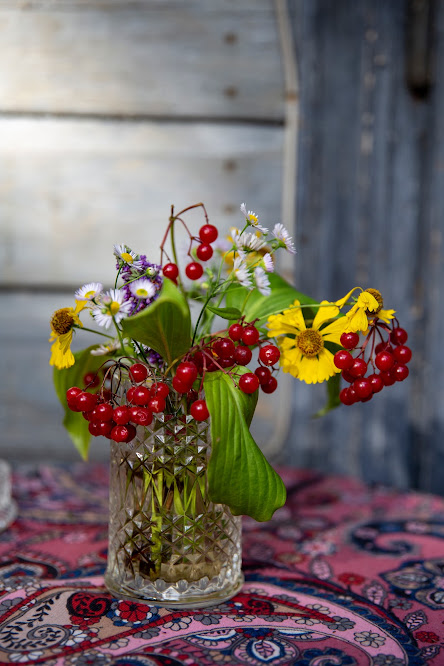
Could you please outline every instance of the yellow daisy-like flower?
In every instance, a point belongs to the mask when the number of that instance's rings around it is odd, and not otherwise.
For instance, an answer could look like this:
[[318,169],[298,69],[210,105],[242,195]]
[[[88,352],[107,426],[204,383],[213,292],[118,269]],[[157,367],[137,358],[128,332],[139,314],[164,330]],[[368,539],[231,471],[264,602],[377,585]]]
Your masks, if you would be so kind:
[[79,312],[85,308],[87,301],[76,301],[76,305],[75,309],[68,307],[57,310],[53,315],[50,321],[52,332],[49,341],[53,343],[51,347],[51,355],[49,364],[59,369],[69,368],[74,365],[75,359],[73,354],[70,349],[73,335],[73,326],[83,326],[78,316]]
[[[352,307],[345,315],[346,322],[345,332],[361,332],[365,334],[367,332],[370,321],[377,317],[387,323],[394,318],[395,310],[383,310],[383,299],[381,294],[377,289],[370,288],[362,291],[358,297],[356,302]],[[342,308],[355,290],[360,288],[355,286],[345,297],[336,302],[337,307]]]
[[[340,343],[340,336],[344,332],[345,318],[335,319],[339,313],[339,308],[334,304],[327,301],[322,301],[311,328],[307,328],[300,306],[300,302],[296,300],[290,308],[278,315],[273,315],[268,318],[268,336],[277,338],[281,353],[280,363],[283,371],[309,384],[325,381],[340,371],[334,364],[334,356],[325,346],[325,342]],[[333,319],[330,323],[325,323]]]

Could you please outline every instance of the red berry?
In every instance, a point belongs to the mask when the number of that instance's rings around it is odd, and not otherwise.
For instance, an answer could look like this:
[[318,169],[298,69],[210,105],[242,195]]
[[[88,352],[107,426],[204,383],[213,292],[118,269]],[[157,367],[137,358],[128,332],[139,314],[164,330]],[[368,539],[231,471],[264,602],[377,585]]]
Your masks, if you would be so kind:
[[76,401],[75,397],[74,399],[67,400],[67,405],[70,410],[74,412],[81,412],[82,410],[82,409],[77,407]]
[[154,413],[160,413],[164,411],[166,406],[166,403],[164,398],[160,397],[154,397],[149,400],[148,404],[148,408]]
[[403,328],[397,327],[391,331],[390,335],[390,339],[394,344],[401,345],[405,344],[408,338],[408,334],[407,333]]
[[349,406],[355,403],[356,402],[355,395],[354,391],[353,391],[348,387],[342,389],[339,395],[339,398],[341,402],[345,405]]
[[91,421],[98,422],[107,422],[112,420],[113,416],[113,408],[111,404],[107,403],[100,403],[95,407],[91,413]]
[[404,345],[400,345],[393,350],[393,355],[398,363],[404,365],[410,361],[412,357],[412,352],[410,348]]
[[340,338],[340,342],[345,349],[355,349],[359,342],[359,335],[355,332],[348,332],[342,334]]
[[111,431],[110,436],[112,440],[119,443],[124,442],[129,442],[134,438],[136,434],[136,430],[133,425],[129,424],[125,425],[116,425]]
[[98,436],[101,434],[100,430],[99,423],[94,422],[90,422],[88,426],[88,430],[90,434],[94,436]]
[[396,379],[394,375],[392,370],[391,370],[387,372],[380,372],[380,375],[379,375],[383,382],[385,386],[389,386],[393,385],[396,381]]
[[355,358],[351,367],[347,371],[355,378],[364,376],[367,371],[367,364],[364,360],[360,358]]
[[131,397],[131,402],[137,405],[146,406],[150,397],[150,392],[148,388],[143,386],[137,386],[133,387],[133,391]]
[[280,356],[280,352],[278,348],[274,345],[266,345],[260,349],[259,354],[259,358],[261,362],[265,365],[270,366],[275,365],[279,360]]
[[199,350],[192,356],[192,360],[198,369],[199,372],[203,369],[204,361],[204,354]]
[[66,391],[66,395],[67,401],[70,401],[75,399],[82,391],[80,388],[76,387],[71,387]]
[[231,366],[233,366],[235,362],[233,357],[227,359],[223,358],[219,358],[217,361],[219,365],[223,368],[233,367]]
[[254,325],[248,325],[243,329],[242,336],[242,341],[245,345],[249,345],[249,346],[257,344],[260,336],[259,332]]
[[240,377],[239,382],[239,387],[243,392],[247,394],[251,394],[255,392],[259,387],[259,379],[255,374],[251,373],[245,373]]
[[75,403],[79,409],[79,411],[92,411],[96,405],[98,401],[97,395],[82,391],[81,393],[77,395],[75,399]]
[[409,373],[409,368],[405,365],[399,365],[393,370],[393,374],[397,382],[398,381],[402,381],[404,380],[408,377]]
[[94,410],[90,411],[86,411],[82,412],[82,415],[85,420],[89,421],[93,421],[92,417]]
[[172,383],[174,390],[178,393],[187,393],[190,388],[190,384],[184,383],[177,375],[173,377]]
[[134,393],[137,387],[131,386],[127,391],[126,396],[127,400],[129,403],[133,403],[133,399]]
[[177,265],[173,263],[167,263],[163,268],[163,275],[168,278],[174,281],[176,281],[178,277],[179,273],[179,270]]
[[373,391],[372,390],[372,386],[371,381],[367,378],[356,379],[353,384],[353,388],[357,395],[360,400],[365,399],[372,395]]
[[240,341],[242,336],[243,331],[243,327],[241,324],[235,323],[230,326],[228,330],[229,337],[234,341]]
[[228,338],[219,338],[214,342],[213,347],[214,350],[220,358],[224,359],[228,359],[232,358],[235,352],[235,346],[232,340]]
[[193,362],[189,361],[184,361],[179,364],[176,371],[176,375],[180,381],[186,384],[190,387],[196,379],[198,375],[197,367]]
[[346,382],[351,383],[355,380],[355,377],[347,370],[343,370],[341,374],[343,378]]
[[202,243],[197,247],[196,252],[197,257],[202,261],[207,261],[212,257],[213,253],[213,248],[208,244]]
[[198,280],[203,274],[203,269],[202,265],[197,262],[191,262],[185,267],[185,272],[188,278],[192,280]]
[[237,364],[243,366],[247,365],[252,359],[252,352],[249,348],[245,346],[239,345],[235,350],[234,359]]
[[263,384],[261,384],[261,388],[264,393],[269,394],[273,393],[276,389],[278,385],[278,383],[275,377],[271,376],[267,382]]
[[375,354],[377,354],[382,351],[386,351],[392,353],[393,349],[389,343],[389,341],[383,341],[377,344],[375,348]]
[[197,400],[191,404],[190,409],[191,416],[198,421],[202,421],[208,419],[209,413],[205,400]]
[[337,368],[343,370],[350,369],[354,362],[354,359],[350,353],[350,352],[345,350],[340,350],[334,354],[334,363]]
[[191,389],[187,392],[186,396],[188,401],[191,403],[197,400],[198,398],[198,392],[193,389]]
[[206,224],[200,228],[199,233],[200,240],[204,243],[212,243],[217,239],[218,235],[218,231],[215,226],[210,224]]
[[148,370],[145,365],[140,363],[136,363],[130,367],[129,372],[130,377],[133,381],[138,383],[146,380],[148,376]]
[[151,393],[152,397],[156,397],[165,398],[169,395],[170,390],[167,384],[163,382],[158,382],[151,387]]
[[258,378],[261,386],[267,383],[271,377],[271,373],[269,369],[265,367],[260,366],[254,370],[255,374]]
[[84,375],[83,380],[84,384],[89,388],[97,387],[100,383],[100,379],[98,375],[93,372],[89,372]]
[[97,423],[96,422],[98,434],[102,436],[109,437],[111,431],[115,425],[116,424],[112,421],[101,421]]
[[373,374],[368,377],[369,381],[370,380],[372,388],[373,393],[377,393],[381,391],[383,389],[384,385],[384,384],[380,376],[376,374]]
[[114,422],[118,425],[123,425],[129,422],[130,418],[130,412],[128,407],[123,405],[121,406],[117,406],[113,411],[113,418]]
[[130,410],[130,420],[134,423],[138,425],[146,426],[150,425],[153,419],[152,412],[148,409],[144,407],[131,407]]
[[380,351],[375,358],[375,364],[378,369],[382,371],[387,372],[393,366],[394,362],[394,358],[391,352],[385,351]]

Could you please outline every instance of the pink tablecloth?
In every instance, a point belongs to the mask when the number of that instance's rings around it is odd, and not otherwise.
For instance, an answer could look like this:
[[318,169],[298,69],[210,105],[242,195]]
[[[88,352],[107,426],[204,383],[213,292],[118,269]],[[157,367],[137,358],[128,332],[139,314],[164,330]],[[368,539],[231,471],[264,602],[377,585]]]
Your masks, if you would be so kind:
[[0,664],[14,663],[87,666],[151,666],[264,664],[313,666],[360,665],[394,666],[444,663],[444,499],[433,496],[368,487],[356,481],[288,470],[282,471],[290,493],[287,504],[269,523],[259,524],[247,518],[244,522],[244,556],[245,586],[234,599],[217,607],[195,611],[176,611],[113,599],[102,585],[107,546],[107,470],[103,466],[78,464],[72,467],[19,467],[14,476],[14,492],[20,508],[19,519],[0,535]]

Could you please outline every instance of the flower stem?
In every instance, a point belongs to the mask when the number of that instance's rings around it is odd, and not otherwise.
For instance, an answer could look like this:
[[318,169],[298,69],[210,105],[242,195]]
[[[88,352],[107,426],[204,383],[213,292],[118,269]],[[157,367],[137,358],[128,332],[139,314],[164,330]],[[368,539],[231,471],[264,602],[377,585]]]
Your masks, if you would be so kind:
[[96,330],[83,326],[79,326],[75,324],[74,323],[73,328],[77,328],[84,331],[92,332],[92,333],[100,335],[109,339],[114,339],[113,336],[108,335]]

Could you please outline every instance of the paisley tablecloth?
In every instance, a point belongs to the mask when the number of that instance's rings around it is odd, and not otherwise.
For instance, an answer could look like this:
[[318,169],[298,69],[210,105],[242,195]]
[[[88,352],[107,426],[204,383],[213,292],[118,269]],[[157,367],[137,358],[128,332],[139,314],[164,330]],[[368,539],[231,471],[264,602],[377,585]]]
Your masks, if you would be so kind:
[[271,665],[299,664],[303,666],[370,665],[393,666],[429,664],[437,666],[444,663],[444,498],[411,492],[403,493],[381,487],[371,488],[355,480],[318,475],[289,469],[281,471],[288,487],[288,502],[269,523],[260,524],[244,519],[244,570],[247,581],[239,594],[230,601],[208,609],[176,611],[113,599],[102,585],[107,547],[107,467],[80,464],[73,466],[20,466],[14,471],[13,490],[19,506],[19,517],[0,537],[0,663],[88,666]]

